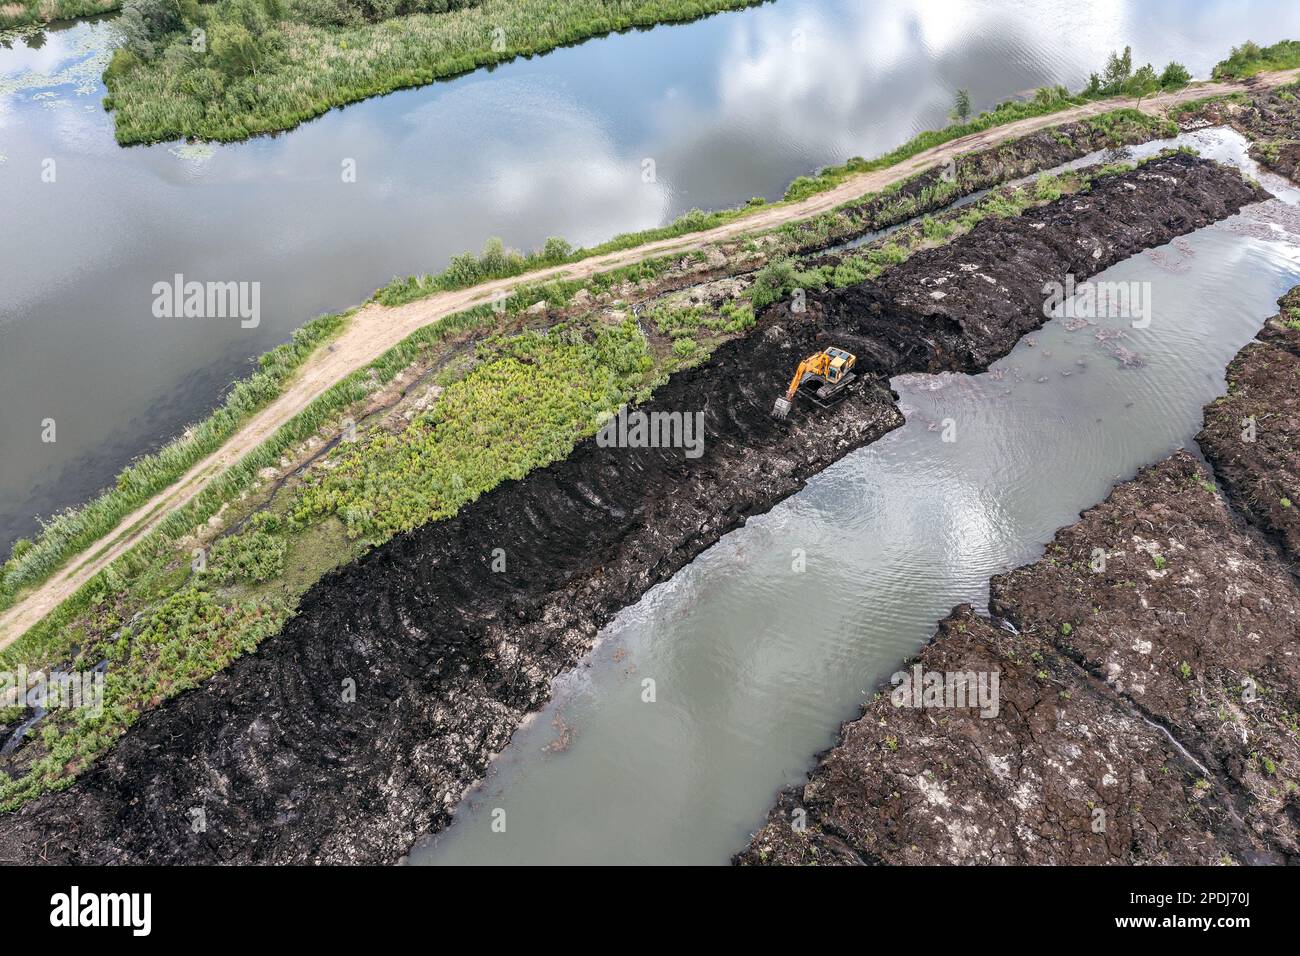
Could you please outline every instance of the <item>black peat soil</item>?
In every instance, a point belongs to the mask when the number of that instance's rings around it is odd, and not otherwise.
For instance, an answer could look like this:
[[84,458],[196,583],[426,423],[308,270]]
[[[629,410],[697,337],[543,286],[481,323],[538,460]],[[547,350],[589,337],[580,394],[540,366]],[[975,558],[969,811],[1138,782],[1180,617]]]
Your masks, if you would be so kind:
[[[210,681],[144,715],[99,763],[67,790],[45,796],[0,819],[0,856],[10,861],[105,862],[359,863],[396,861],[422,835],[444,827],[464,790],[477,781],[524,717],[547,700],[552,680],[587,654],[600,627],[729,532],[801,488],[810,476],[902,423],[887,377],[905,372],[983,369],[1043,322],[1043,283],[1089,276],[1129,256],[1221,219],[1266,196],[1230,169],[1178,154],[1100,181],[1094,189],[1008,220],[990,219],[948,245],[920,252],[875,282],[808,298],[806,310],[795,313],[787,301],[767,310],[750,336],[726,343],[704,364],[673,377],[642,410],[705,414],[704,453],[688,459],[681,449],[602,448],[590,439],[566,459],[485,494],[455,517],[404,534],[316,584],[285,629]],[[856,351],[862,373],[845,400],[826,411],[801,401],[785,423],[769,416],[798,359],[830,344]],[[505,552],[506,571],[493,572],[495,549]],[[207,826],[196,833],[194,809],[202,809]],[[355,681],[355,701],[342,691]]]
[[1300,712],[1300,595],[1295,578],[1300,537],[1288,499],[1300,486],[1300,421],[1295,398],[1300,372],[1300,333],[1291,327],[1300,289],[1281,299],[1282,310],[1228,367],[1229,394],[1206,407],[1205,429],[1197,439],[1214,473],[1183,452],[1142,472],[1057,535],[1040,561],[992,579],[989,620],[958,607],[916,659],[926,671],[1000,671],[1000,716],[985,720],[975,710],[896,708],[887,695],[868,703],[861,718],[843,725],[839,743],[821,756],[805,787],[787,790],[736,862],[744,864],[855,863],[1175,864],[1294,863],[1300,858],[1300,740],[1295,716]]

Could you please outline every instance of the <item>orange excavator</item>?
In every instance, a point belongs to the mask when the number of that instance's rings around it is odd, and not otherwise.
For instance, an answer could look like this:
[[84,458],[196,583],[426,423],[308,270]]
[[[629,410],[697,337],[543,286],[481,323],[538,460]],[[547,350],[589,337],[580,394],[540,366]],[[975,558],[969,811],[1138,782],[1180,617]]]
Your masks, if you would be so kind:
[[797,395],[802,394],[821,407],[826,407],[836,400],[856,377],[851,371],[855,364],[856,356],[833,346],[802,360],[797,369],[785,394],[776,400],[772,415],[780,420],[786,418]]

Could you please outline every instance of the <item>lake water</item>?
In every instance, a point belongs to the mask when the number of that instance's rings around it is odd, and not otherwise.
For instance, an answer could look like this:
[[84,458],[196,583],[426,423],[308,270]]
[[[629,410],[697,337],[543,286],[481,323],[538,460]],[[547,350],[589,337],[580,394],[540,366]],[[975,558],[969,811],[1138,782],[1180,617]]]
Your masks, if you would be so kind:
[[[957,87],[970,88],[977,109],[1050,82],[1080,87],[1110,49],[1131,42],[1138,62],[1181,59],[1199,76],[1241,39],[1269,42],[1300,34],[1300,8],[1292,2],[987,2],[782,0],[684,25],[619,35],[336,110],[285,135],[228,145],[169,143],[125,149],[116,146],[99,79],[111,32],[107,20],[64,25],[0,47],[0,555],[43,514],[81,502],[106,485],[128,460],[163,443],[218,402],[226,384],[251,370],[250,360],[317,313],[356,304],[395,275],[440,268],[452,255],[496,236],[525,249],[556,233],[580,244],[666,222],[689,208],[730,206],[756,195],[778,197],[792,177],[855,154],[875,155],[944,120]],[[179,273],[188,279],[261,282],[261,324],[154,318],[152,286]],[[341,165],[355,160],[358,181],[342,183]],[[41,441],[45,419],[55,419],[57,442]],[[656,182],[642,182],[642,162],[655,160]]]
[[[1242,163],[1280,198],[1108,269],[1097,280],[1150,282],[1151,326],[1136,330],[1127,320],[1105,319],[1081,328],[1056,318],[983,375],[904,376],[893,381],[907,419],[905,426],[820,473],[799,493],[730,535],[615,619],[584,664],[557,682],[552,702],[517,732],[483,784],[464,799],[452,826],[411,853],[422,864],[725,863],[763,822],[780,787],[802,783],[814,754],[832,745],[840,722],[856,717],[864,700],[932,636],[937,622],[962,601],[986,610],[989,576],[1036,559],[1052,535],[1142,466],[1195,443],[1204,405],[1224,391],[1224,366],[1276,310],[1276,299],[1300,280],[1300,191],[1254,169],[1237,134],[1206,131],[1178,138],[1210,157]],[[644,678],[655,680],[656,702],[642,701]],[[946,444],[940,422],[954,421],[957,440]],[[806,554],[806,571],[791,570],[796,549]],[[505,811],[505,832],[492,829],[496,810]],[[1124,365],[1113,354],[1120,344],[1130,353]],[[1132,154],[1148,154],[1164,144],[1148,144]]]

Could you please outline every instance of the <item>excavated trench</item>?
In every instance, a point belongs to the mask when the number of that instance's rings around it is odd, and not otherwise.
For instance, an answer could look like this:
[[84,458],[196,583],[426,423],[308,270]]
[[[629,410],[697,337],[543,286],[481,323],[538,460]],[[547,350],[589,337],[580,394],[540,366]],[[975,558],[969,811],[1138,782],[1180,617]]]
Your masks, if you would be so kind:
[[[1229,216],[1267,195],[1230,169],[1179,154],[1100,181],[1094,189],[1007,220],[986,220],[960,240],[917,254],[875,282],[808,298],[806,309],[794,313],[786,302],[766,311],[751,336],[722,345],[706,364],[672,378],[642,410],[703,414],[704,453],[692,459],[680,448],[608,448],[587,440],[567,459],[497,488],[452,518],[403,535],[317,583],[285,630],[202,686],[146,714],[99,764],[65,792],[44,796],[0,821],[0,842],[5,858],[64,862],[390,862],[400,857],[417,837],[445,826],[452,808],[523,719],[546,699],[552,680],[587,652],[602,625],[730,531],[798,490],[812,474],[901,424],[887,378],[904,372],[977,371],[1008,352],[1021,336],[1043,324],[1043,283],[1090,276],[1127,257]],[[801,403],[784,424],[770,418],[770,407],[798,359],[829,344],[856,351],[862,376],[845,400],[826,412]],[[196,808],[207,824],[195,830]]]
[[[1106,501],[1057,534],[1043,559],[992,579],[988,619],[960,605],[901,673],[998,673],[999,720],[988,720],[969,707],[894,699],[892,686],[864,706],[862,718],[843,724],[837,744],[819,757],[806,785],[783,791],[765,823],[734,861],[743,864],[1262,864],[1295,863],[1300,852],[1300,804],[1295,800],[1300,754],[1294,726],[1300,671],[1292,649],[1300,629],[1300,591],[1287,567],[1296,557],[1283,538],[1276,548],[1241,520],[1237,509],[1253,505],[1236,481],[1217,494],[1209,473],[1183,450],[1116,487]],[[1214,460],[1241,447],[1237,412],[1243,403],[1258,413],[1263,395],[1283,402],[1293,386],[1281,376],[1253,394],[1241,375],[1230,372],[1230,399],[1208,407],[1200,446]],[[1239,374],[1253,362],[1264,365],[1294,345],[1296,332],[1276,326],[1233,365]],[[1246,482],[1293,484],[1297,471],[1265,453],[1237,465]],[[1296,438],[1297,418],[1290,416],[1261,427],[1280,443]]]

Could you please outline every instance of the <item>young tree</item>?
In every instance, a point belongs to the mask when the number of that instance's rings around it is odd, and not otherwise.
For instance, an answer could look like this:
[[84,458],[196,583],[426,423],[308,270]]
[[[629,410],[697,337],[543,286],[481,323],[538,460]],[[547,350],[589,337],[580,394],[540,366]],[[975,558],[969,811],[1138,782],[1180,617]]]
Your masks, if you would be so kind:
[[1132,71],[1132,54],[1131,47],[1126,46],[1122,55],[1112,52],[1108,59],[1103,76],[1103,83],[1105,91],[1109,93],[1120,93],[1130,78]]
[[1160,80],[1151,64],[1146,64],[1132,74],[1124,85],[1124,91],[1127,95],[1137,97],[1139,109],[1142,98],[1155,92],[1160,88]]
[[951,118],[961,122],[965,121],[969,118],[971,111],[971,99],[969,90],[962,88],[956,92],[954,107],[950,115]]
[[257,74],[267,54],[267,46],[262,36],[254,34],[242,22],[221,22],[214,23],[209,32],[209,40],[212,59],[216,66],[226,75],[233,78]]

